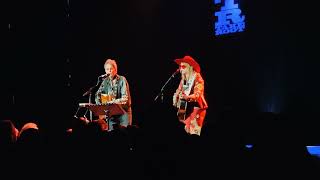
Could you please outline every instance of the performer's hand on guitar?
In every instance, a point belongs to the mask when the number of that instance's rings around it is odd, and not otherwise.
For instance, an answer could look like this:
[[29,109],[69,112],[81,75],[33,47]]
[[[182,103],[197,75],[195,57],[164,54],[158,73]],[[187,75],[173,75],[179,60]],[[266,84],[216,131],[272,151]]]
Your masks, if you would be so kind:
[[177,96],[176,92],[173,96],[173,106],[176,107],[177,107]]
[[178,96],[180,97],[178,98],[183,99],[187,101],[189,98],[189,96],[183,93]]

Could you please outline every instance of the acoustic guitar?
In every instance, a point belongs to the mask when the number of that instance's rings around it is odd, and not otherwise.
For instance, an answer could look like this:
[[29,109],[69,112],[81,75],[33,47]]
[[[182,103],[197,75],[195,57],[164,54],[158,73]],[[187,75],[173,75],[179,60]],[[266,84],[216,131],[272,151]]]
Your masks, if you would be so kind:
[[193,108],[192,107],[188,107],[188,102],[184,99],[181,98],[182,93],[186,95],[189,95],[191,91],[192,86],[193,86],[196,75],[197,74],[193,74],[192,78],[188,82],[188,84],[185,80],[182,86],[183,91],[180,92],[179,97],[177,103],[178,112],[177,113],[178,119],[181,121],[185,121],[186,119],[186,114],[190,112],[188,111]]

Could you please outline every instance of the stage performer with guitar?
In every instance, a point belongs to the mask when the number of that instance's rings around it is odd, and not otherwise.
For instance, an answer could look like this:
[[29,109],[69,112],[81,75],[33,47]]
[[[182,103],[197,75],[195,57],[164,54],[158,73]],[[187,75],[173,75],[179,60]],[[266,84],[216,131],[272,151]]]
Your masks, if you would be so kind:
[[107,131],[113,130],[115,125],[118,125],[119,128],[126,127],[129,125],[132,125],[132,115],[131,102],[131,98],[128,81],[125,77],[118,74],[118,69],[116,61],[112,59],[107,59],[104,64],[104,69],[106,74],[100,76],[103,80],[100,86],[95,95],[95,100],[96,104],[110,104],[114,103],[116,104],[120,104],[126,113],[122,115],[113,116],[106,119],[106,116],[99,116],[99,120],[104,119],[109,122],[108,123]]
[[203,124],[206,114],[206,110],[208,106],[204,96],[204,81],[200,73],[201,69],[199,64],[197,63],[195,59],[190,56],[185,56],[179,59],[175,59],[175,62],[179,65],[179,69],[181,74],[181,79],[178,87],[175,92],[173,96],[173,105],[178,109],[177,114],[179,121],[185,124],[185,131],[189,134],[194,134],[200,136]]

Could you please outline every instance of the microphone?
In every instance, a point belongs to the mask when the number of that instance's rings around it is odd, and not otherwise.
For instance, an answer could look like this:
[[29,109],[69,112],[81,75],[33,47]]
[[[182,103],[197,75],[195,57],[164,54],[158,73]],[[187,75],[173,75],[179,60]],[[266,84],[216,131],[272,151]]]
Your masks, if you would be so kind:
[[173,74],[172,76],[174,76],[181,71],[180,70],[179,67]]
[[101,75],[97,78],[105,78],[110,75],[108,74],[104,74],[102,75]]

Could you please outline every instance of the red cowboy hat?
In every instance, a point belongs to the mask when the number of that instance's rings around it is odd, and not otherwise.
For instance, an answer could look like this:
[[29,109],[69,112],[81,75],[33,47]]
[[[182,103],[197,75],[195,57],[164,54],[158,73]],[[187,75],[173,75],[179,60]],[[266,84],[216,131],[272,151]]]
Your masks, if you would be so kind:
[[191,67],[192,66],[195,71],[199,73],[200,73],[201,69],[200,70],[200,65],[190,56],[184,56],[183,58],[179,59],[175,59],[175,62],[180,65],[181,61],[182,62],[188,63]]

